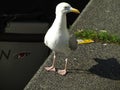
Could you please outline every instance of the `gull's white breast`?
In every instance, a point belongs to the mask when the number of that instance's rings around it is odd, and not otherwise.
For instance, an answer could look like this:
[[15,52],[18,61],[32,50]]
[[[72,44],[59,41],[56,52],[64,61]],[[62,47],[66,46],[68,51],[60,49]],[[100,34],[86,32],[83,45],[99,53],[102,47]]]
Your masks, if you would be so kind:
[[45,38],[44,42],[45,41],[44,43],[51,49],[54,51],[58,52],[67,53],[65,52],[70,52],[69,43],[69,34],[66,28],[66,30],[59,30],[61,29],[57,30],[56,31],[55,27],[51,27],[46,34]]

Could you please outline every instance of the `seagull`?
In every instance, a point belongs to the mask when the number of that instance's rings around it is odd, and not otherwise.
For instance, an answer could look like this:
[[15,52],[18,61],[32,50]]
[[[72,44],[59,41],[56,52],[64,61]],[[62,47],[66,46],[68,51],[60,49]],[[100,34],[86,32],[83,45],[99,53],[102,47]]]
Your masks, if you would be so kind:
[[51,66],[49,66],[45,67],[45,70],[50,71],[56,71],[55,65],[56,59],[56,53],[62,53],[66,55],[64,56],[66,56],[64,69],[58,70],[57,69],[58,74],[62,75],[66,75],[67,71],[68,56],[71,52],[72,51],[76,49],[77,47],[77,42],[75,38],[71,37],[70,36],[67,28],[66,15],[68,13],[72,12],[76,13],[80,13],[79,10],[74,8],[69,4],[65,2],[61,2],[63,3],[59,3],[56,7],[56,11],[55,12],[56,16],[54,21],[52,25],[47,32],[44,38],[44,42],[46,46],[47,46],[52,50],[54,55],[53,56],[53,61]]

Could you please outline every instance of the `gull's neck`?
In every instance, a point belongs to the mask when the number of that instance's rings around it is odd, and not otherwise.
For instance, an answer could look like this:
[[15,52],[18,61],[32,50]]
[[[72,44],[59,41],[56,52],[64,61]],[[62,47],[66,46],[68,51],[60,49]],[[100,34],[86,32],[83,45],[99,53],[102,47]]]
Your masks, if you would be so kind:
[[64,30],[67,28],[66,15],[66,14],[61,13],[57,13],[59,14],[56,14],[56,17],[53,24],[54,25],[59,28],[60,31],[62,27],[63,31]]

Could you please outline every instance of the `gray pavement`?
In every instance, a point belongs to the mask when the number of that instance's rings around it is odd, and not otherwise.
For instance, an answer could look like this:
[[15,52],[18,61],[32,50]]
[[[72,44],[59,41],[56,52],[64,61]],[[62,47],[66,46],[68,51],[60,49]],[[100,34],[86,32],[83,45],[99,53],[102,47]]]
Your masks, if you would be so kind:
[[[61,76],[56,73],[52,72],[48,72],[44,70],[44,67],[50,64],[51,64],[53,54],[51,54],[48,58],[36,73],[34,76],[26,86],[24,90],[120,90],[120,45],[113,44],[109,44],[105,45],[101,43],[90,43],[92,44],[79,45],[77,50],[72,53],[69,58],[68,67],[68,72],[66,76]],[[76,30],[79,29],[90,28],[99,30],[100,29],[105,29],[116,34],[120,33],[119,27],[120,19],[120,11],[118,10],[120,7],[120,1],[118,0],[91,0],[90,2],[78,18],[73,25],[71,29],[71,32]],[[57,68],[62,68],[64,64],[65,55],[60,54],[59,53],[57,58],[58,62],[56,63]]]
[[94,29],[98,30],[103,29],[108,30],[113,33],[120,34],[120,9],[119,11],[120,7],[120,0],[90,0],[90,1],[86,7],[76,21],[73,25],[74,30],[79,29],[77,28],[82,29]]

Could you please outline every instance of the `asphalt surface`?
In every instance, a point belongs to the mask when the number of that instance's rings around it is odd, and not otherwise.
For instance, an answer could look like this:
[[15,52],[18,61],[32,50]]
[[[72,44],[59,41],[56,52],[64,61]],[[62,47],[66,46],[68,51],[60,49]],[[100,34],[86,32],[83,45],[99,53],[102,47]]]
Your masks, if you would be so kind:
[[90,1],[86,7],[82,12],[80,16],[78,18],[73,25],[73,29],[71,30],[82,29],[90,29],[101,30],[99,29],[110,31],[112,33],[118,34],[119,36],[120,32],[120,23],[119,25],[120,21],[120,9],[119,11],[120,5],[120,1],[118,0],[90,0]]
[[[26,86],[24,90],[120,90],[120,45],[114,44],[106,44],[106,45],[102,43],[93,43],[89,44],[79,45],[77,50],[72,53],[69,57],[68,66],[68,72],[66,76],[61,76],[56,73],[52,72],[48,72],[44,70],[44,67],[50,65],[51,63],[53,54],[51,54],[48,58],[36,73],[34,76]],[[118,0],[91,0],[87,6],[72,26],[71,31],[72,32],[78,29],[90,28],[98,30],[103,29],[108,30],[113,33],[118,34],[120,33],[119,27],[120,19],[120,11],[118,10],[120,7],[120,1]],[[65,56],[61,54],[58,54],[56,66],[58,69],[63,67],[64,63]]]

